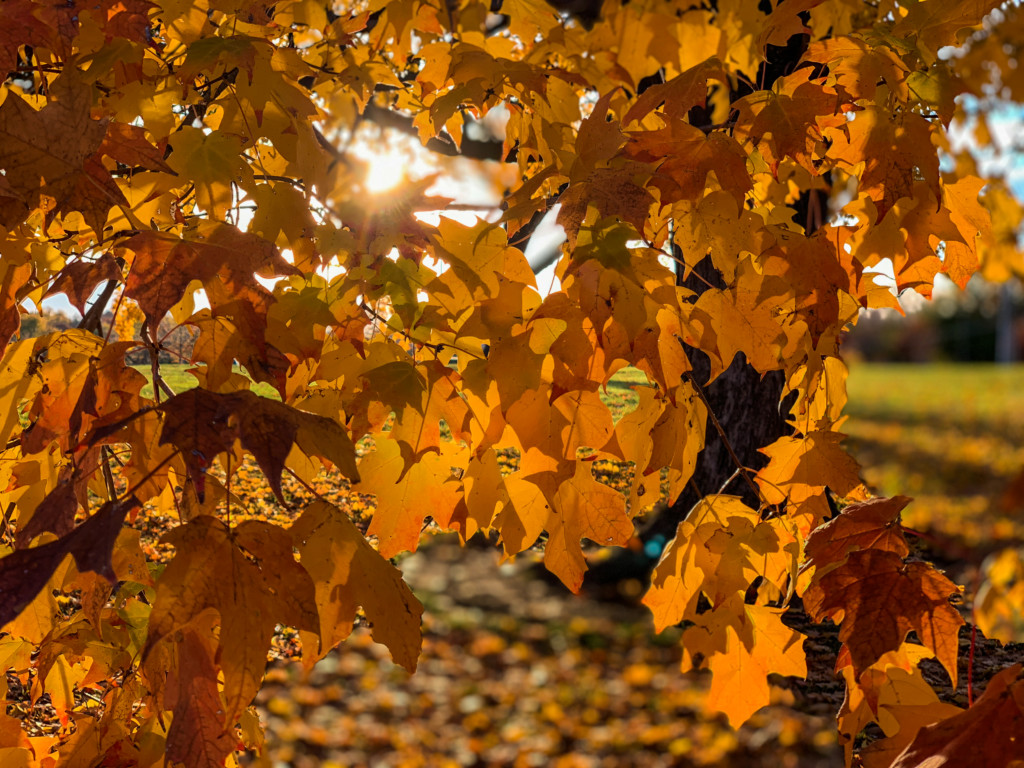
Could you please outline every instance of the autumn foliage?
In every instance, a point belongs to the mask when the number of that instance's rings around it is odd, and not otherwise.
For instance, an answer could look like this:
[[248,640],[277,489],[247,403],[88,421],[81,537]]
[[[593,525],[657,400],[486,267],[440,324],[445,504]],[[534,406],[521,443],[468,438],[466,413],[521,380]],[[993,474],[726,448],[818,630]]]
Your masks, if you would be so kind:
[[[739,467],[734,488],[706,488],[665,549],[644,599],[658,628],[683,623],[683,667],[711,669],[710,704],[737,726],[768,701],[768,674],[805,675],[804,636],[783,619],[797,597],[813,620],[840,624],[839,670],[848,688],[838,726],[846,745],[872,721],[886,734],[863,754],[867,765],[909,768],[939,757],[966,766],[981,743],[994,767],[1019,757],[1024,679],[1019,666],[1002,671],[969,711],[939,701],[917,664],[934,656],[957,685],[960,586],[912,554],[899,522],[909,498],[869,499],[840,433],[846,396],[839,338],[863,308],[897,306],[893,291],[875,282],[875,267],[890,262],[896,289],[929,295],[938,272],[962,286],[976,272],[998,280],[1023,271],[1014,234],[1023,213],[998,175],[983,175],[968,148],[990,142],[984,106],[1024,98],[1018,55],[1024,18],[1010,3],[937,1],[869,4],[848,0],[606,3],[584,21],[536,0],[376,0],[360,4],[319,0],[6,0],[0,9],[0,223],[0,509],[0,662],[37,697],[48,694],[61,728],[31,740],[18,720],[0,711],[0,762],[5,766],[218,766],[262,742],[252,705],[277,627],[298,629],[307,667],[342,642],[362,615],[399,665],[416,668],[422,608],[389,558],[416,549],[425,527],[488,537],[509,557],[539,546],[545,564],[570,590],[580,590],[588,567],[583,545],[626,546],[643,509],[686,488],[713,418],[687,351],[705,354],[713,381],[740,355],[761,374],[782,371],[791,433],[762,448],[768,463],[756,472]],[[473,161],[502,195],[488,219],[416,216],[447,207],[429,176],[374,194],[357,148],[370,130],[414,134],[446,174]],[[281,502],[283,474],[309,485],[323,473],[376,501],[367,530],[322,497],[297,510],[290,526],[232,518],[231,478],[250,455]],[[538,285],[521,249],[541,216],[554,208],[566,234],[553,291]],[[198,388],[176,394],[159,375],[166,317],[198,334],[190,361]],[[18,340],[21,314],[59,292],[84,314],[78,329]],[[148,562],[130,522],[148,511],[173,517],[167,566]],[[627,365],[647,375],[634,410],[615,421],[599,393]],[[626,494],[595,478],[594,459],[611,457],[633,468]],[[103,310],[138,312],[139,338],[113,341]],[[148,350],[153,397],[125,355]],[[711,274],[698,291],[683,287],[676,274]],[[85,717],[75,707],[84,690],[100,705]],[[742,483],[758,496],[756,508],[733,494]],[[510,449],[519,461],[511,473],[497,459]],[[278,398],[253,393],[253,382],[270,386]]]

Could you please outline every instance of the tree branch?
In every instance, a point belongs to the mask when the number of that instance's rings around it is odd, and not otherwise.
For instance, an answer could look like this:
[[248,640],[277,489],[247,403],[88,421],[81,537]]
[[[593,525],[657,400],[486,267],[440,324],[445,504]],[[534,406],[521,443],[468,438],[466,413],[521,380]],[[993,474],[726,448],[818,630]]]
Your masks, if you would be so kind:
[[[449,134],[442,132],[439,136],[429,139],[424,146],[428,150],[440,155],[453,157],[460,156],[472,159],[488,160],[498,162],[505,161],[503,142],[498,140],[479,140],[463,136],[461,148]],[[420,139],[419,130],[414,126],[413,117],[380,106],[371,100],[362,114],[362,118],[382,127],[389,128]]]

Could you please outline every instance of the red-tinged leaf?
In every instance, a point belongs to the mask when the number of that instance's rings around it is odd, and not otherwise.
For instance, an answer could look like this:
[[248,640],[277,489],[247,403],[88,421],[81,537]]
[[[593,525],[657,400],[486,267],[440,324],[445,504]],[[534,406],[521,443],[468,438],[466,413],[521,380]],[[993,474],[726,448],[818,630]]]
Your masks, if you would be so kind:
[[[125,241],[124,246],[135,252],[135,258],[126,285],[126,295],[135,300],[146,314],[148,324],[155,327],[171,308],[183,298],[188,284],[195,279],[204,283],[213,304],[226,303],[226,297],[243,298],[254,308],[261,308],[269,294],[267,290],[255,282],[254,275],[269,277],[299,273],[295,267],[284,260],[274,244],[254,234],[243,232],[229,224],[213,223],[196,233],[193,239],[183,239],[170,234],[152,231],[143,232]],[[266,311],[263,307],[264,326]]]
[[47,296],[64,293],[75,308],[84,316],[86,309],[86,303],[101,282],[111,280],[120,281],[121,271],[115,259],[109,252],[105,252],[97,259],[93,261],[79,259],[70,263],[61,271],[48,291]]
[[20,295],[26,287],[33,276],[33,264],[29,261],[19,263],[6,260],[0,266],[0,356],[2,356],[10,339],[19,331],[21,323]]
[[233,751],[237,740],[224,723],[224,705],[217,682],[217,672],[209,645],[194,629],[187,627],[175,639],[177,650],[177,667],[170,695],[174,698],[173,719],[167,734],[166,751],[169,761],[179,762],[190,768],[221,768],[227,755]]
[[152,144],[146,137],[146,132],[143,128],[129,123],[117,122],[110,122],[103,140],[98,149],[98,154],[105,155],[122,164],[131,167],[140,167],[148,170],[174,174],[173,170],[164,162],[164,153],[162,149]]
[[891,768],[920,768],[924,766],[986,766],[1011,768],[1024,760],[1024,671],[1019,663],[1003,670],[990,680],[984,694],[968,710],[935,724],[922,728],[912,742],[894,762]]
[[165,415],[160,443],[173,445],[180,450],[201,502],[203,498],[204,477],[209,465],[218,454],[229,451],[236,439],[251,452],[266,475],[277,498],[283,503],[281,476],[288,455],[294,446],[309,456],[317,456],[334,464],[339,471],[354,482],[358,482],[359,476],[355,460],[355,448],[347,431],[334,420],[299,410],[291,406],[259,396],[247,390],[226,394],[220,394],[197,388],[176,396],[159,406]]
[[713,172],[721,187],[731,194],[739,207],[743,206],[746,194],[753,186],[747,168],[747,154],[735,139],[720,131],[707,134],[679,118],[669,122],[660,130],[631,133],[626,151],[632,159],[658,168],[649,185],[659,189],[661,203],[673,203],[683,200],[695,203],[704,197],[708,183],[708,174]]
[[64,537],[34,548],[18,550],[0,560],[0,628],[16,617],[24,607],[30,603],[45,585],[66,555],[73,555],[78,571],[94,571],[113,582],[116,578],[111,561],[114,546],[126,515],[139,504],[132,496],[126,500],[108,502],[87,520]]
[[314,580],[320,622],[320,655],[304,649],[303,664],[308,668],[351,633],[358,606],[362,607],[370,624],[374,640],[388,647],[394,661],[411,672],[415,671],[422,642],[420,625],[423,608],[403,579],[400,571],[373,549],[345,512],[323,501],[313,501],[290,529],[303,566]]
[[693,107],[704,107],[707,99],[709,79],[716,80],[725,85],[729,81],[721,61],[713,57],[689,69],[664,83],[656,84],[644,91],[627,113],[623,120],[624,124],[641,119],[660,106],[669,118],[684,119]]
[[820,623],[824,618],[841,619],[840,639],[848,645],[856,676],[874,663],[885,653],[896,650],[910,631],[915,631],[923,644],[932,650],[949,674],[955,687],[957,678],[958,630],[964,623],[959,613],[950,603],[950,597],[959,593],[959,589],[935,568],[923,562],[906,562],[895,552],[880,550],[853,551],[844,564],[815,579],[802,596],[807,614]]
[[906,557],[909,553],[909,548],[900,526],[900,512],[913,500],[903,495],[890,498],[876,498],[847,505],[839,515],[813,531],[807,541],[805,548],[805,557],[807,564],[821,570],[842,563],[850,552],[858,550],[873,550],[893,552],[899,557]]
[[158,581],[143,658],[147,657],[164,638],[175,633],[209,607],[218,611],[221,623],[219,660],[224,676],[224,695],[227,705],[220,724],[233,724],[257,692],[263,676],[270,639],[277,624],[287,624],[317,635],[320,630],[313,583],[305,569],[294,560],[291,537],[283,529],[265,522],[247,521],[232,529],[214,517],[201,516],[167,533],[163,541],[176,547],[176,553]]

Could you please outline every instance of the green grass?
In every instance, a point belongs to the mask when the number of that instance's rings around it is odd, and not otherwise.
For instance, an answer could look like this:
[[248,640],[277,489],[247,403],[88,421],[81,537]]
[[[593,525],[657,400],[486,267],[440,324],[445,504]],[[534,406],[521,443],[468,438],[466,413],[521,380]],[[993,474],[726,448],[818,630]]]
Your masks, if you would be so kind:
[[[160,376],[176,394],[195,388],[198,384],[197,379],[186,371],[194,366],[189,364],[179,363],[165,363],[160,365]],[[153,391],[151,375],[151,369],[149,365],[134,365],[133,368],[143,374],[149,383],[142,389],[142,395],[146,397],[153,397]],[[262,396],[280,399],[273,387],[264,383],[259,383],[252,386],[253,391]],[[235,366],[235,372],[246,374],[240,366]]]
[[900,421],[931,421],[935,423],[945,423],[985,425],[998,430],[1024,430],[1024,365],[966,364],[861,364],[852,364],[848,387],[849,403],[847,411],[852,417],[889,418]]
[[853,364],[848,382],[848,420],[841,429],[850,436],[845,444],[861,465],[863,477],[872,490],[882,495],[904,494],[916,498],[904,514],[905,524],[940,538],[952,552],[962,545],[985,548],[1003,541],[1024,540],[1024,502],[1011,485],[1024,469],[1024,367],[971,364],[895,365]]

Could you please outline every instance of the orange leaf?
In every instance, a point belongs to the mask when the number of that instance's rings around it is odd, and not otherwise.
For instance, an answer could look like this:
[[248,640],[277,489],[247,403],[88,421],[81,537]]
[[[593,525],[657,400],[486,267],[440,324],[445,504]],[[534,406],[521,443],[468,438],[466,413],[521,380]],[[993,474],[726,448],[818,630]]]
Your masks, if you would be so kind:
[[191,627],[187,627],[175,638],[177,662],[176,674],[171,681],[174,717],[167,733],[166,751],[168,760],[197,768],[220,768],[228,754],[232,752],[237,741],[224,724],[224,707],[217,681],[217,672],[208,643]]
[[708,707],[726,714],[730,724],[736,729],[749,719],[756,711],[770,702],[769,673],[805,677],[807,672],[803,643],[804,636],[782,623],[783,609],[744,605],[738,596],[728,602],[696,617],[694,626],[687,628],[682,639],[684,650],[683,672],[706,663],[712,674],[711,686],[707,700]]
[[396,441],[382,437],[376,440],[376,450],[363,457],[360,463],[361,482],[352,490],[377,495],[376,506],[367,534],[378,537],[380,554],[388,559],[403,551],[413,551],[417,548],[425,517],[429,515],[444,529],[449,526],[462,492],[461,485],[452,475],[452,467],[460,464],[469,450],[451,443],[442,443],[439,452],[426,454],[412,466],[408,466],[402,456],[401,447]]
[[794,503],[799,503],[821,492],[826,486],[842,497],[859,484],[858,465],[841,447],[840,442],[844,436],[838,433],[829,431],[815,431],[801,437],[783,437],[760,451],[770,458],[768,465],[758,472],[756,479],[769,503],[778,504],[788,500]]
[[415,671],[422,641],[420,623],[423,607],[403,580],[401,572],[374,550],[343,511],[323,501],[315,501],[309,504],[290,530],[304,567],[313,579],[320,622],[320,654],[304,650],[303,663],[307,669],[351,633],[358,606],[362,606],[369,621],[374,639],[388,647],[394,660],[411,673]]
[[268,647],[276,625],[285,624],[316,634],[321,630],[313,583],[307,571],[294,560],[291,538],[286,531],[269,523],[249,520],[232,529],[212,516],[201,516],[167,533],[162,540],[178,550],[158,580],[143,656],[144,660],[164,638],[173,635],[206,609],[216,609],[221,623],[219,657],[224,676],[224,694],[227,705],[219,721],[230,726],[250,703],[262,682]]
[[625,500],[622,494],[594,479],[591,462],[577,461],[574,476],[560,485],[553,501],[553,508],[546,525],[549,535],[544,558],[545,566],[575,593],[579,590],[587,567],[580,544],[581,538],[587,538],[603,546],[624,546],[633,534],[634,528],[625,508]]

